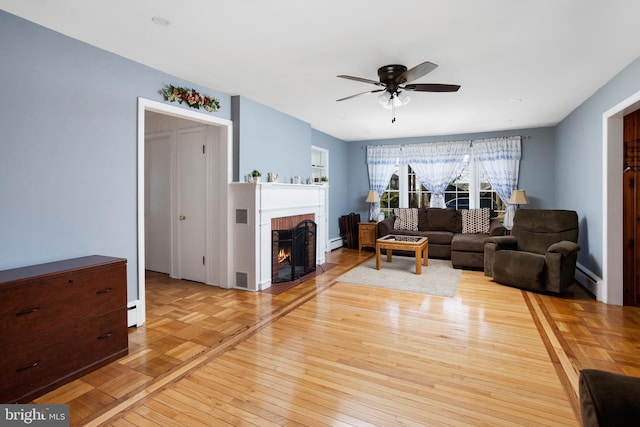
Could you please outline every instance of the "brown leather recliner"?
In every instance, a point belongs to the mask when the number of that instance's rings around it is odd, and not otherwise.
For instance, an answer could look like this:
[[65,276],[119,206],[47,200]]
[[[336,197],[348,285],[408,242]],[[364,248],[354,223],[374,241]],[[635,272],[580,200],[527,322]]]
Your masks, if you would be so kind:
[[580,249],[577,243],[578,235],[578,219],[576,211],[557,210],[518,209],[514,217],[513,227],[510,236],[490,237],[486,239],[484,252],[484,273],[499,283],[519,288],[536,291],[562,292],[574,282],[577,254]]

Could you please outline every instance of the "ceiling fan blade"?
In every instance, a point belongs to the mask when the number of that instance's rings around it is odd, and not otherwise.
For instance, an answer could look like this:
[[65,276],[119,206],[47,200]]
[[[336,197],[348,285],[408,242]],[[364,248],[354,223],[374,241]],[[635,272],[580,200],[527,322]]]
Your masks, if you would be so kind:
[[407,82],[413,81],[429,73],[434,70],[439,66],[435,64],[427,61],[426,61],[406,71],[396,78],[396,83],[401,84]]
[[386,89],[377,89],[379,90],[374,90],[360,93],[346,97],[339,99],[335,100],[338,101],[342,101],[346,100],[359,96],[372,93],[381,92],[385,90]]
[[460,85],[442,84],[411,84],[405,85],[402,89],[410,91],[436,92],[455,92],[460,89]]
[[378,81],[357,77],[345,75],[339,75],[336,77],[352,80],[361,82],[368,83],[380,86],[384,86],[384,84]]

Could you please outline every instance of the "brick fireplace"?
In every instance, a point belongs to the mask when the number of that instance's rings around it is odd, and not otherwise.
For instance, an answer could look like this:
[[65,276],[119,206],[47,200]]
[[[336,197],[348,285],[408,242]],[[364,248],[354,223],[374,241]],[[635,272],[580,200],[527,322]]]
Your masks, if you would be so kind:
[[279,283],[292,281],[314,271],[316,267],[316,226],[313,214],[275,218],[271,219],[272,236],[272,283]]
[[315,222],[315,245],[313,253],[315,257],[314,266],[325,262],[325,251],[328,247],[327,211],[328,185],[289,184],[279,183],[231,183],[230,188],[230,200],[231,216],[234,220],[230,233],[231,238],[229,246],[230,262],[228,275],[232,287],[255,291],[259,291],[270,287],[274,280],[273,230],[287,230],[306,220]]

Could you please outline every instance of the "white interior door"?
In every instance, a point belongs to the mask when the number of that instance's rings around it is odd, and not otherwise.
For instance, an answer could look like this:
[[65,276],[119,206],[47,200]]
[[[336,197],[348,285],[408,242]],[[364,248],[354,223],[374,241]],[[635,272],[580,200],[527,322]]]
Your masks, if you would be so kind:
[[178,255],[181,278],[205,283],[206,279],[205,261],[206,247],[205,237],[206,233],[206,168],[204,148],[206,141],[206,128],[178,131],[178,192],[179,198],[177,215],[178,219]]
[[171,173],[172,132],[163,132],[156,134],[145,136],[145,263],[147,269],[158,272],[170,274],[171,270]]

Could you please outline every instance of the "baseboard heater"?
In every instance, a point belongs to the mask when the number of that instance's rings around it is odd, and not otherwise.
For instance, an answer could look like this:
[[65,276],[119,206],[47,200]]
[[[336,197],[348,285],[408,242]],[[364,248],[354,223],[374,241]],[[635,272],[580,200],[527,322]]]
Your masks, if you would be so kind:
[[340,237],[336,238],[334,238],[329,240],[329,244],[328,247],[329,251],[331,251],[339,248],[343,246],[343,239]]
[[576,269],[576,273],[575,277],[577,281],[596,297],[598,296],[598,289],[603,280],[600,278],[591,271],[577,262]]

